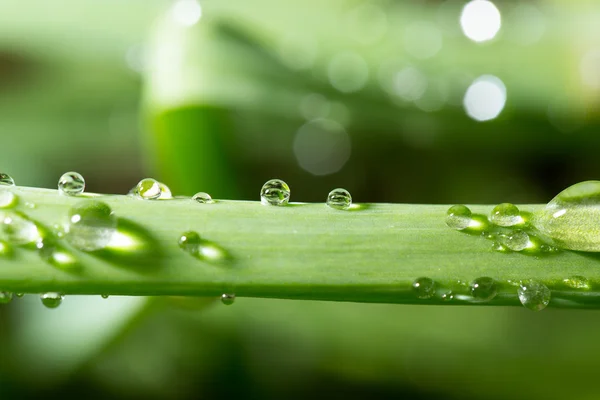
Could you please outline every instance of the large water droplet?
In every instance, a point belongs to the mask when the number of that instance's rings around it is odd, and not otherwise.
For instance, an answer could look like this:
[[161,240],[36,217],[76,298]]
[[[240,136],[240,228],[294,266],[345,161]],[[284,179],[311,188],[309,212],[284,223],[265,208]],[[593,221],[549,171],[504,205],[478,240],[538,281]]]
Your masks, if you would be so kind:
[[549,304],[551,297],[551,292],[544,284],[534,281],[528,281],[520,285],[518,289],[518,296],[521,303],[527,308],[534,311],[539,311],[545,308]]
[[488,301],[494,298],[497,294],[497,285],[494,279],[489,277],[481,277],[474,280],[471,284],[471,293],[474,298],[479,301]]
[[65,195],[74,196],[78,195],[84,192],[85,186],[85,181],[82,175],[76,172],[67,172],[61,176],[58,182],[58,189],[60,193]]
[[0,190],[0,209],[6,209],[13,208],[17,205],[18,201],[18,196],[10,191],[6,190]]
[[0,291],[0,304],[7,304],[11,302],[13,297],[13,293],[9,292]]
[[231,305],[234,303],[235,299],[235,294],[222,294],[221,298],[221,302],[225,305]]
[[554,244],[561,248],[572,250],[595,252],[600,252],[600,181],[586,181],[574,185],[562,191],[547,204],[545,208],[534,213],[531,223],[543,234],[553,240]]
[[42,304],[46,307],[52,309],[57,308],[62,302],[64,296],[62,294],[54,292],[48,292],[50,293],[45,293],[40,296]]
[[162,194],[161,185],[159,182],[154,179],[150,178],[145,178],[140,181],[133,190],[133,195],[139,198],[146,200],[155,200],[160,198]]
[[450,228],[458,230],[462,230],[468,228],[471,222],[471,218],[472,214],[471,210],[467,207],[463,205],[454,205],[448,209],[446,216],[446,223]]
[[563,281],[566,285],[574,289],[580,289],[587,290],[591,288],[591,287],[590,283],[588,279],[582,276],[570,276],[572,277],[565,278]]
[[3,230],[10,242],[17,245],[25,245],[37,242],[40,238],[40,233],[36,224],[21,213],[15,212],[5,215],[2,226]]
[[420,277],[415,280],[412,285],[413,289],[415,292],[418,298],[423,299],[429,299],[435,295],[436,288],[435,282],[431,278],[425,277]]
[[117,219],[108,205],[102,202],[96,201],[89,201],[79,204],[71,208],[68,215],[69,219],[65,228],[66,236],[70,243],[77,248],[84,251],[92,251],[102,249],[107,246],[116,231],[117,223]]
[[329,207],[336,209],[343,210],[349,209],[352,203],[352,198],[350,194],[346,189],[338,188],[331,191],[328,195],[326,203]]
[[203,192],[197,192],[191,199],[199,203],[214,203],[211,196],[207,193]]
[[15,185],[15,183],[12,177],[5,173],[0,173],[0,185],[16,186]]
[[267,205],[282,206],[287,204],[289,200],[290,196],[290,189],[288,185],[283,181],[279,179],[271,179],[264,184],[261,190],[260,195],[262,204]]
[[516,225],[522,222],[519,210],[514,204],[508,203],[503,203],[496,206],[492,211],[489,217],[490,222],[503,227],[507,227]]

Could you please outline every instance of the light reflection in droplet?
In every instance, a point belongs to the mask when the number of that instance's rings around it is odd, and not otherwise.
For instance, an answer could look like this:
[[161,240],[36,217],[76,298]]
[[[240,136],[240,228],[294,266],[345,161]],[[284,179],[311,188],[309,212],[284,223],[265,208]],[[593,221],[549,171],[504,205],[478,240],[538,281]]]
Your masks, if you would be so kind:
[[191,26],[197,23],[200,19],[202,14],[202,10],[200,4],[195,0],[177,0],[173,6],[171,11],[173,19],[179,24],[186,26]]
[[483,75],[475,80],[467,90],[464,99],[464,106],[467,113],[470,117],[478,121],[484,121],[491,120],[497,117],[504,108],[506,101],[506,87],[500,79],[491,75]]
[[342,52],[333,57],[328,66],[328,75],[331,85],[338,90],[345,93],[355,92],[363,88],[367,82],[369,74],[368,66],[365,60],[358,54],[351,52]]
[[339,171],[349,159],[351,151],[351,144],[349,136],[341,125],[331,120],[323,119],[318,119],[309,122],[302,126],[298,131],[294,140],[293,150],[299,165],[305,170],[315,175],[328,175]]
[[404,45],[407,52],[414,57],[418,59],[427,59],[432,57],[438,53],[442,47],[442,35],[440,30],[434,23],[427,21],[416,21],[407,26],[405,30],[404,41]]
[[414,67],[406,67],[394,75],[394,92],[403,99],[409,101],[414,101],[420,98],[426,91],[428,84],[426,76],[421,71]]
[[490,40],[494,38],[500,29],[501,25],[501,16],[499,10],[492,2],[485,0],[473,0],[466,4],[462,11],[460,18],[460,24],[464,34],[470,39],[476,42],[482,42]]
[[600,48],[595,48],[588,51],[582,58],[580,64],[580,71],[582,82],[583,84],[591,89],[596,90],[600,90]]

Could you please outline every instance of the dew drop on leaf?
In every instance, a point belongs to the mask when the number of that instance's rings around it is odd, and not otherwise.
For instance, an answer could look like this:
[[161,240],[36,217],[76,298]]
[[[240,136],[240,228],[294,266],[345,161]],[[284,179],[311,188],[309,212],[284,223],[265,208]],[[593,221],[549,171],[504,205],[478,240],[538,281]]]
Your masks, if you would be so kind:
[[196,201],[198,203],[204,203],[208,204],[210,203],[214,203],[211,196],[207,193],[203,192],[197,192],[192,198],[192,200]]
[[521,251],[525,249],[529,246],[530,240],[529,235],[525,232],[521,230],[517,230],[507,234],[499,235],[502,245],[513,251]]
[[516,225],[522,222],[519,210],[514,204],[508,203],[503,203],[496,206],[492,211],[489,217],[490,222],[491,222],[498,226],[507,227]]
[[234,303],[235,299],[235,294],[222,294],[221,298],[221,302],[225,305],[231,305]]
[[593,252],[600,252],[600,181],[585,181],[571,186],[558,194],[541,210],[535,212],[531,222],[542,234],[552,239],[555,245],[562,249]]
[[50,293],[45,293],[40,296],[41,301],[44,306],[50,309],[53,309],[59,307],[62,302],[64,296],[62,294],[54,292],[48,292]]
[[418,298],[423,299],[429,299],[435,295],[436,288],[435,282],[431,278],[425,277],[420,277],[413,282],[412,287]]
[[471,291],[472,296],[478,301],[489,301],[493,299],[497,294],[497,285],[494,279],[489,277],[481,277],[474,280],[470,285]]
[[161,186],[159,182],[154,179],[150,178],[145,178],[140,181],[132,191],[132,194],[137,197],[144,200],[155,200],[160,198],[162,193]]
[[545,308],[549,304],[551,297],[551,291],[543,284],[539,282],[531,280],[521,284],[517,290],[519,299],[523,306],[533,311],[539,311]]
[[346,189],[340,188],[336,188],[329,193],[327,199],[326,204],[331,208],[342,210],[347,210],[352,204],[352,198],[350,193]]
[[0,173],[0,185],[15,186],[15,183],[13,178],[9,175],[5,173]]
[[2,229],[9,241],[17,245],[25,245],[34,243],[40,239],[40,233],[36,224],[30,220],[23,214],[15,212],[6,215],[3,221]]
[[84,192],[85,186],[85,181],[82,175],[76,172],[67,172],[61,176],[58,182],[58,189],[60,193],[65,195],[74,196],[78,195]]
[[279,179],[271,179],[265,183],[261,189],[260,195],[262,204],[265,205],[282,206],[287,204],[289,200],[290,196],[290,189],[288,185],[283,181]]
[[454,205],[447,210],[446,217],[446,222],[447,226],[453,229],[460,230],[466,229],[470,225],[471,221],[472,212],[469,208],[463,205]]
[[93,251],[102,249],[106,247],[115,233],[117,226],[117,219],[108,205],[102,202],[96,201],[88,201],[76,205],[69,210],[68,218],[68,222],[65,228],[65,236],[70,243],[77,248],[84,251]]
[[576,289],[582,289],[587,290],[591,288],[591,287],[590,283],[588,279],[582,276],[573,276],[563,279],[564,283],[571,288]]

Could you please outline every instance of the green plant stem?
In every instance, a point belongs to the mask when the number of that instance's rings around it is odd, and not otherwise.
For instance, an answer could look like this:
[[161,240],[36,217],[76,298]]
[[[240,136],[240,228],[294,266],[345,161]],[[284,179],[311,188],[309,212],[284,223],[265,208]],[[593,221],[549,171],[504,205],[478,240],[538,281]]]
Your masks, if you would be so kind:
[[[516,286],[520,280],[534,279],[546,284],[552,291],[551,307],[600,308],[600,261],[593,253],[562,252],[548,256],[493,252],[488,240],[449,229],[444,222],[447,205],[363,204],[347,211],[330,209],[324,204],[293,203],[283,207],[265,206],[257,201],[218,201],[213,204],[199,204],[189,199],[145,201],[126,196],[108,195],[97,198],[109,204],[120,220],[120,226],[130,225],[138,227],[134,234],[124,230],[121,235],[129,238],[122,247],[109,252],[86,253],[72,249],[82,268],[75,272],[62,270],[46,263],[32,250],[15,248],[14,257],[0,259],[0,289],[5,291],[35,293],[54,291],[71,294],[218,296],[223,293],[234,293],[238,296],[342,301],[429,304],[519,305]],[[55,190],[16,187],[11,189],[20,196],[20,210],[46,226],[63,223],[71,206],[86,199],[59,195]],[[230,256],[226,261],[214,262],[193,257],[178,246],[179,235],[188,230],[196,231]],[[489,302],[474,302],[470,295],[469,282],[484,275],[498,280],[499,294]],[[418,299],[411,283],[418,277],[429,277],[437,283],[438,293],[431,299]],[[571,276],[584,276],[591,285],[587,290],[570,288],[562,280]],[[452,301],[444,301],[439,294],[450,289],[456,295]],[[473,212],[488,213],[492,206],[472,206]],[[540,206],[520,206],[523,210],[532,211]],[[28,202],[37,205],[32,210],[22,205]]]

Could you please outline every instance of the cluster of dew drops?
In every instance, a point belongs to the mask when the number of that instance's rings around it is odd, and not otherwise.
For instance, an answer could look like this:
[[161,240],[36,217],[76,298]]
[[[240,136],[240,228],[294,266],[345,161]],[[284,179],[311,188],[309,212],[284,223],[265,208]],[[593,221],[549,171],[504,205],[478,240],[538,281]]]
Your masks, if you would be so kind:
[[[73,206],[69,211],[66,224],[55,224],[53,233],[49,233],[41,226],[21,212],[13,210],[19,203],[18,196],[10,191],[0,190],[0,219],[2,231],[10,241],[0,240],[0,256],[12,256],[12,245],[22,246],[36,249],[41,257],[51,264],[67,270],[77,265],[77,261],[67,250],[60,246],[55,238],[66,238],[71,245],[80,250],[90,252],[103,249],[110,245],[117,231],[117,217],[106,203],[95,200],[87,200]],[[196,231],[186,231],[178,237],[178,244],[181,249],[201,259],[217,261],[224,257],[225,252],[212,242],[203,239]],[[152,178],[144,178],[127,195],[142,200],[169,200],[174,198],[168,186]],[[268,206],[286,206],[290,198],[290,187],[281,179],[271,179],[264,184],[260,192],[261,204]],[[58,182],[58,190],[61,195],[85,197],[85,181],[82,175],[76,172],[67,172],[61,176]],[[352,197],[346,189],[336,188],[329,193],[326,202],[327,207],[338,210],[349,210],[352,205]],[[65,295],[55,292],[40,294],[42,304],[49,308],[57,308],[61,303]],[[199,192],[190,198],[194,203],[205,204],[216,203],[208,193]],[[0,186],[16,186],[13,178],[6,174],[0,172]],[[0,304],[9,303],[13,297],[13,293],[0,290]],[[229,305],[234,304],[235,294],[225,293],[221,297],[222,304]],[[26,203],[26,207],[35,208],[34,204]],[[16,293],[16,297],[22,297],[23,293]],[[102,294],[103,299],[109,297]]]

